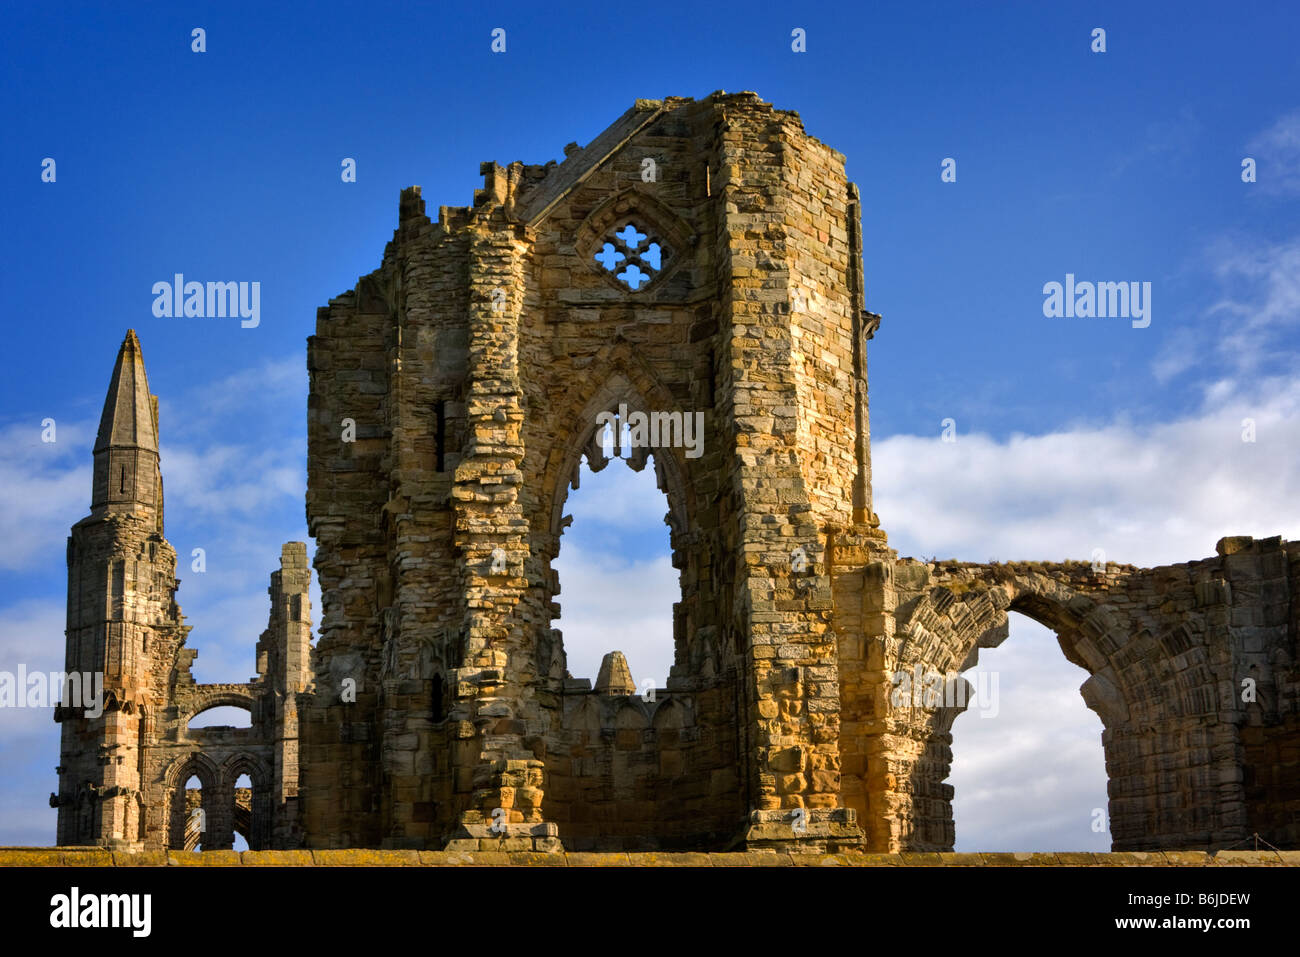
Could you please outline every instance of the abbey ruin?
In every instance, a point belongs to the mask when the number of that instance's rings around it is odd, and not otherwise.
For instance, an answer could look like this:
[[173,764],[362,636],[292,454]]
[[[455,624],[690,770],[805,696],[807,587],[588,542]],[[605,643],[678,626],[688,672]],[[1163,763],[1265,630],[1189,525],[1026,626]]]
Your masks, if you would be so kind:
[[[196,685],[176,594],[175,553],[164,537],[157,413],[134,332],[119,353],[95,448],[91,511],[70,536],[67,669],[103,671],[107,698],[101,718],[63,706],[58,843],[134,848],[229,848],[238,830],[252,847],[467,849],[925,851],[952,849],[951,726],[963,705],[897,700],[896,676],[914,669],[955,676],[1004,639],[1011,610],[1051,627],[1066,658],[1089,673],[1080,693],[1102,721],[1114,849],[1212,849],[1258,834],[1280,848],[1300,848],[1300,543],[1225,537],[1211,558],[1148,570],[1112,563],[930,563],[896,556],[872,507],[867,352],[881,319],[865,309],[859,191],[845,176],[845,158],[751,93],[715,95],[639,102],[561,164],[485,163],[472,206],[427,211],[418,186],[401,191],[397,229],[379,267],[319,310],[306,355],[310,378],[306,509],[324,607],[317,645],[312,647],[305,545],[288,543],[270,583],[271,618],[254,651],[258,678],[244,685]],[[612,655],[595,684],[569,676],[560,623],[561,588],[553,567],[568,520],[564,506],[584,461],[597,471],[619,460],[634,469],[652,468],[665,495],[680,592],[673,607],[674,665],[665,686],[643,694]],[[654,441],[610,442],[604,427],[621,411],[703,422],[691,456],[667,424]],[[249,729],[189,729],[194,714],[232,703],[252,712]],[[194,774],[202,783],[197,815],[184,783]]]

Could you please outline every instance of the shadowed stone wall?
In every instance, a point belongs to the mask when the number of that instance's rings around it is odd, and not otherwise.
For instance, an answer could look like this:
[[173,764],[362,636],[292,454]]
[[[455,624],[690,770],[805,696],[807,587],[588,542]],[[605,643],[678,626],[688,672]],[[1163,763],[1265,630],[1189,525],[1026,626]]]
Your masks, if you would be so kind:
[[[1102,720],[1114,844],[1117,850],[1220,848],[1257,834],[1278,847],[1296,847],[1300,789],[1296,641],[1300,625],[1300,544],[1225,537],[1213,558],[1147,570],[1115,564],[918,562],[895,554],[872,507],[866,351],[882,320],[864,307],[860,200],[840,154],[806,134],[796,113],[774,109],[751,93],[638,102],[584,148],[570,143],[563,164],[484,163],[472,206],[427,211],[418,186],[400,192],[397,228],[378,267],[321,309],[306,353],[309,372],[307,516],[324,603],[319,643],[311,648],[305,546],[286,544],[271,585],[272,619],[257,648],[258,678],[246,685],[194,685],[171,548],[163,535],[156,413],[133,333],[122,349],[96,447],[92,511],[69,539],[68,669],[103,671],[110,705],[98,720],[64,707],[59,836],[61,844],[222,849],[245,827],[254,846],[521,854],[662,851],[938,852],[952,848],[951,726],[967,700],[899,698],[900,675],[937,675],[947,690],[1007,635],[1007,612],[1019,611],[1053,629],[1067,658],[1090,674],[1080,693]],[[554,568],[583,459],[596,472],[614,463],[653,470],[666,501],[674,568],[672,670],[635,689],[621,655],[608,656],[595,686],[569,675],[561,629],[562,589]],[[188,730],[191,716],[222,703],[250,709],[253,728]],[[198,797],[183,790],[191,773],[204,784]]]
[[1022,563],[986,565],[952,562],[887,561],[846,572],[837,599],[881,611],[866,631],[865,668],[850,685],[860,751],[848,762],[860,781],[848,789],[876,848],[943,851],[954,843],[949,776],[953,721],[963,706],[915,707],[915,701],[896,695],[897,677],[917,668],[951,677],[978,664],[979,648],[996,647],[1007,635],[1007,611],[1021,612],[1055,631],[1065,657],[1090,674],[1079,691],[1101,719],[1108,777],[1110,830],[1116,850],[1229,846],[1255,833],[1279,848],[1297,845],[1297,771],[1295,639],[1300,543],[1239,537],[1220,540],[1215,558],[1147,570],[1117,565]]
[[[308,512],[326,609],[316,671],[330,683],[307,703],[304,806],[312,845],[521,850],[776,847],[936,850],[952,847],[951,707],[895,707],[896,674],[916,667],[954,676],[1006,635],[1006,611],[1022,611],[1056,630],[1066,657],[1090,672],[1083,697],[1102,716],[1116,848],[1208,847],[1263,832],[1294,844],[1294,578],[1287,543],[1226,539],[1219,558],[1149,571],[1124,566],[919,564],[890,550],[871,503],[866,351],[881,319],[864,308],[859,198],[839,154],[806,134],[796,114],[773,109],[752,94],[640,101],[584,148],[571,143],[562,164],[485,163],[473,206],[427,212],[418,187],[401,193],[398,228],[379,268],[321,310],[308,352],[311,375]],[[704,416],[699,454],[652,440],[615,451],[633,469],[652,467],[668,500],[673,562],[681,577],[674,613],[674,668],[651,702],[628,688],[596,687],[569,677],[559,629],[560,584],[552,570],[583,456],[595,471],[610,462],[599,421],[616,410]],[[1241,701],[1241,679],[1258,682],[1257,703]]]

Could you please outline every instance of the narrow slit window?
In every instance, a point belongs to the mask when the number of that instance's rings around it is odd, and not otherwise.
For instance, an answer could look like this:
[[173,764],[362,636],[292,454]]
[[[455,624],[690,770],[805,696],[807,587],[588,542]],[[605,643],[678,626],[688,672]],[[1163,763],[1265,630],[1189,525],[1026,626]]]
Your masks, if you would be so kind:
[[446,401],[441,399],[436,402],[435,413],[435,470],[442,473],[445,469],[446,417]]
[[444,719],[444,683],[441,675],[435,675],[432,682],[430,711],[432,721],[437,724]]

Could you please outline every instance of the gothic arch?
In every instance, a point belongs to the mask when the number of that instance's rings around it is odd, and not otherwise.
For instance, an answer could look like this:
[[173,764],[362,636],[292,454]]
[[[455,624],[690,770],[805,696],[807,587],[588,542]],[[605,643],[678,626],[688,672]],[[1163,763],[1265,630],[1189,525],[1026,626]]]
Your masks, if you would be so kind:
[[586,697],[573,712],[564,715],[564,726],[570,730],[586,732],[590,737],[598,736],[603,724],[600,706],[594,697]]
[[[997,647],[1007,636],[1007,612],[1016,611],[1054,631],[1065,658],[1089,673],[1079,690],[1085,702],[1101,719],[1110,795],[1111,833],[1116,849],[1143,849],[1164,829],[1185,825],[1163,821],[1165,813],[1152,795],[1168,796],[1173,816],[1210,814],[1200,806],[1209,781],[1216,780],[1212,751],[1195,758],[1182,742],[1187,728],[1215,710],[1217,687],[1202,620],[1193,618],[1164,629],[1143,610],[1108,600],[1117,580],[1090,577],[1071,564],[1018,570],[1007,566],[939,565],[927,591],[900,608],[894,642],[887,648],[886,663],[891,679],[918,666],[947,675],[966,671],[978,664],[979,648]],[[910,809],[913,847],[952,844],[951,787],[943,783],[951,764],[951,728],[966,704],[897,708],[886,687],[885,696],[893,731],[916,742],[917,758],[900,764],[889,789],[913,796],[926,796]],[[1178,748],[1180,765],[1157,766],[1142,756]],[[933,817],[939,808],[947,820]]]
[[655,708],[651,725],[656,734],[667,731],[679,731],[690,723],[690,717],[685,706],[676,699],[669,698],[661,703]]
[[[621,343],[597,356],[595,364],[608,368],[606,375],[591,376],[587,389],[579,390],[559,419],[576,424],[561,446],[557,458],[553,455],[546,485],[551,494],[550,531],[553,537],[553,550],[547,557],[552,560],[558,553],[559,538],[565,526],[563,511],[571,488],[577,488],[582,459],[585,454],[593,472],[600,472],[610,461],[604,455],[596,416],[603,412],[617,412],[620,403],[626,404],[628,411],[672,410],[678,403],[659,383],[626,343]],[[657,478],[669,504],[668,523],[675,536],[685,534],[693,511],[685,457],[679,448],[637,449],[624,461],[637,472],[644,468],[648,457],[653,451]]]
[[260,758],[247,752],[240,752],[227,758],[220,766],[220,780],[223,788],[233,788],[235,783],[242,774],[248,774],[255,790],[259,790],[270,787],[271,771]]
[[[597,424],[596,416],[603,412],[617,413],[622,403],[629,412],[671,411],[679,405],[626,343],[621,342],[598,353],[593,365],[607,372],[588,377],[586,387],[576,390],[567,406],[557,417],[559,421],[573,423],[572,429],[552,448],[545,465],[544,494],[549,496],[549,509],[543,499],[543,514],[550,514],[548,534],[541,538],[537,556],[546,563],[546,599],[549,604],[559,584],[551,564],[559,554],[561,537],[571,518],[563,513],[571,488],[577,488],[584,454],[593,473],[601,471],[609,462],[601,443],[603,428]],[[692,562],[691,548],[697,543],[691,520],[694,505],[687,461],[683,449],[670,447],[642,447],[629,450],[624,463],[640,472],[652,454],[658,486],[667,498],[668,512],[664,520],[669,527],[673,566],[679,570],[681,600],[677,610],[691,606],[699,561]],[[691,635],[684,616],[677,615],[674,622],[674,669],[689,666]],[[540,666],[548,672],[558,659],[562,641],[552,629],[549,636],[554,645],[540,650]]]
[[164,774],[164,803],[163,814],[167,847],[191,850],[198,842],[192,816],[188,813],[185,785],[191,776],[197,776],[200,782],[203,810],[207,814],[210,803],[216,797],[221,780],[221,774],[215,762],[200,752],[194,752],[175,759]]
[[215,788],[221,780],[220,772],[215,762],[202,752],[194,752],[175,758],[164,774],[165,787],[170,791],[178,786],[182,786],[192,776],[198,776],[203,789]]
[[644,703],[638,695],[632,695],[623,699],[621,704],[617,706],[613,718],[613,726],[615,730],[630,730],[642,732],[650,729],[651,725],[650,717]]
[[[232,754],[220,766],[222,780],[219,794],[222,801],[229,802],[230,820],[233,830],[243,835],[251,850],[264,849],[270,842],[269,818],[271,809],[270,791],[272,775],[266,763],[257,756],[247,752]],[[250,794],[247,804],[241,802],[237,793],[239,777],[248,774],[250,781]]]

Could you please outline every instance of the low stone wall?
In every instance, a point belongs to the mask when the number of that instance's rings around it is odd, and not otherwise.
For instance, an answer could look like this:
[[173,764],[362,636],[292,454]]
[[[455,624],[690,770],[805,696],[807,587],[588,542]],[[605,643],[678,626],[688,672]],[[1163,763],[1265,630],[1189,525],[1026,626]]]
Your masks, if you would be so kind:
[[1211,854],[1199,851],[1137,852],[820,854],[794,854],[783,852],[720,853],[605,853],[455,852],[350,849],[336,850],[165,852],[116,852],[98,848],[0,848],[0,867],[35,866],[450,866],[569,866],[573,867],[666,866],[723,867],[748,866],[1146,866],[1206,867],[1211,866],[1300,866],[1300,851],[1260,851],[1226,850]]

